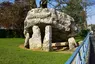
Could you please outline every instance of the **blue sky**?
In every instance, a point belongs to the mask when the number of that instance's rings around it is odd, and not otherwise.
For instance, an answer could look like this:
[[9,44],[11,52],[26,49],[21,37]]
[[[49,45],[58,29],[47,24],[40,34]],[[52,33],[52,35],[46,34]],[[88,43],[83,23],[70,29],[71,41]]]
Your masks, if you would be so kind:
[[0,0],[0,2],[7,1],[14,2],[14,0]]
[[87,9],[87,16],[88,14],[87,23],[90,24],[95,24],[95,5],[90,7]]
[[[88,17],[87,18],[87,23],[90,24],[95,24],[95,5],[93,6],[88,7],[87,12]],[[0,0],[0,2],[7,1],[13,2],[15,0]],[[39,4],[38,6],[40,0],[36,0],[37,5],[39,8]],[[90,1],[94,1],[95,3],[95,0],[88,0]],[[51,7],[53,6],[49,6],[49,8]],[[55,3],[54,2],[54,4],[55,4]]]

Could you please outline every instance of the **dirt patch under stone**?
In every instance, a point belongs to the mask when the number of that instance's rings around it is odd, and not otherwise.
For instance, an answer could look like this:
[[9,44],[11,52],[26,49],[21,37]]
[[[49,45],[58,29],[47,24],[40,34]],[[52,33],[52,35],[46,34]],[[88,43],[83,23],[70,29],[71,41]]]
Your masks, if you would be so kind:
[[24,44],[22,44],[18,46],[22,49],[30,50],[29,49],[24,47]]
[[22,44],[18,46],[22,49],[28,50],[37,51],[41,51],[43,50],[37,49],[32,49],[26,48],[25,49],[24,44]]
[[[72,50],[63,50],[65,51],[60,50],[52,51],[54,53],[63,53],[72,54],[75,50],[76,49]],[[27,50],[31,50],[31,49],[26,48],[25,49],[24,44],[20,44],[22,45],[19,45],[19,48]],[[32,49],[32,52],[33,51],[37,51],[46,52],[40,49]]]

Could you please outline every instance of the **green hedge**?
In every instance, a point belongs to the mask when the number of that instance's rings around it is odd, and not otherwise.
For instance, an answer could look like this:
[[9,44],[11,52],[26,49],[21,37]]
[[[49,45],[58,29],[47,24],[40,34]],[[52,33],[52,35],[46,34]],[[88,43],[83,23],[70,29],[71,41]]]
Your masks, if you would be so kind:
[[24,37],[23,32],[24,31],[20,31],[16,29],[15,30],[9,29],[0,29],[0,38],[19,38]]
[[86,37],[88,32],[90,31],[88,30],[80,30],[82,31],[75,36],[76,42],[78,42],[82,40]]

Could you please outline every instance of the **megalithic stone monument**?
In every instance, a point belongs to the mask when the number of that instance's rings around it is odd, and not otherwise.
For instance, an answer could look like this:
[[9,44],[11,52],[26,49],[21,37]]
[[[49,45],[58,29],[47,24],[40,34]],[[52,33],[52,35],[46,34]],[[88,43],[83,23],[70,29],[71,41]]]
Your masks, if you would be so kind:
[[43,50],[46,51],[51,51],[52,47],[51,48],[52,44],[52,27],[49,25],[48,24],[45,28],[45,35],[43,43]]
[[[67,39],[68,39],[68,35],[70,35],[70,31],[72,30],[70,26],[71,26],[74,21],[74,19],[70,16],[62,12],[56,11],[55,9],[41,8],[33,8],[35,9],[31,9],[28,13],[26,18],[24,22],[24,29],[25,41],[25,45],[24,45],[26,48],[27,44],[29,44],[28,47],[29,45],[30,49],[40,49],[42,47],[43,50],[46,51],[50,51],[51,49],[51,43],[54,42],[58,42],[62,41],[61,42]],[[74,28],[76,27],[74,24]]]

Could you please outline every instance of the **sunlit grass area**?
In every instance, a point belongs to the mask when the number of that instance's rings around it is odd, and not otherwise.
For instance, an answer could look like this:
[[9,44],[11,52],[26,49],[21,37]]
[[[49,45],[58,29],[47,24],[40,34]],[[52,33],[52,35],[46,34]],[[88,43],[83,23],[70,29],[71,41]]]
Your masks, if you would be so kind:
[[70,53],[61,53],[47,52],[40,52],[28,50],[23,49],[19,48],[19,45],[24,43],[24,39],[20,38],[4,38],[6,39],[2,38],[0,40],[0,64],[64,64],[71,55]]

